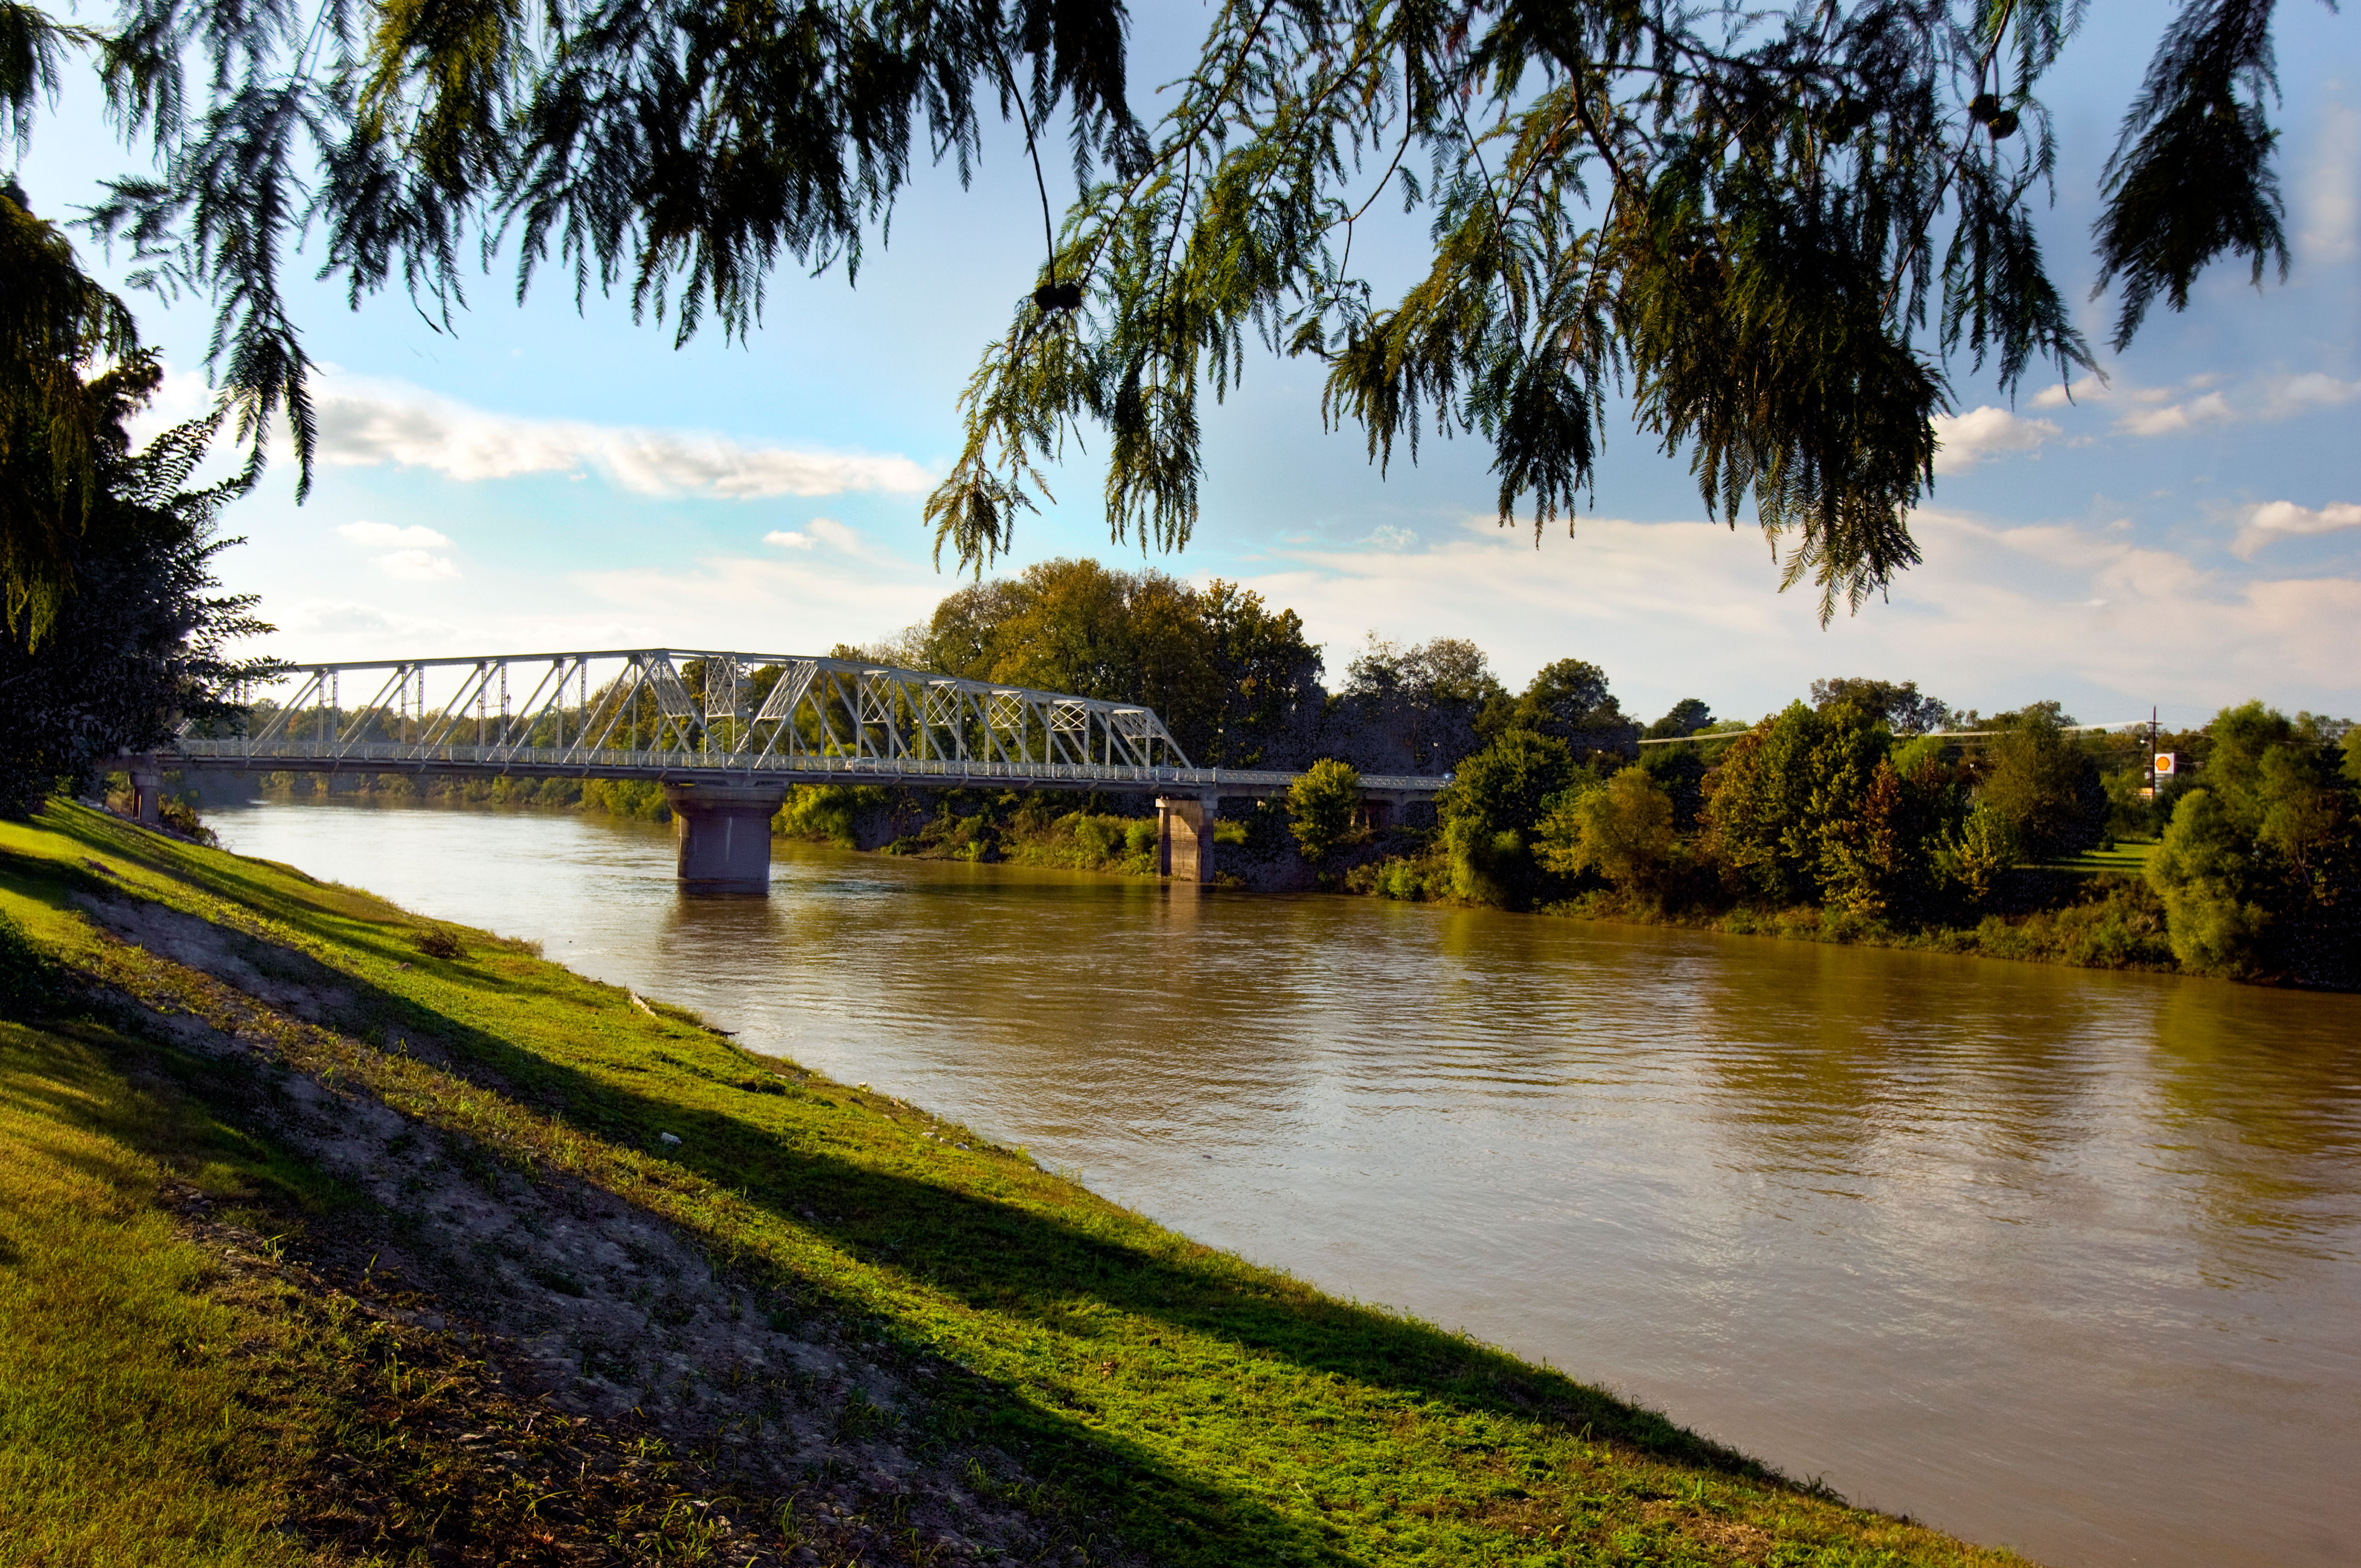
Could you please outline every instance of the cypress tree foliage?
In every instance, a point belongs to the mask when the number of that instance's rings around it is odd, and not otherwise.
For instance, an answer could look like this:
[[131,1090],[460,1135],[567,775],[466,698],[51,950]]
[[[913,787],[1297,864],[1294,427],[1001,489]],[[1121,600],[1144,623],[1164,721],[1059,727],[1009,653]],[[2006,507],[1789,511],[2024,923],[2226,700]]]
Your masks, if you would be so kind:
[[[70,559],[95,495],[95,468],[102,442],[98,411],[84,392],[82,378],[97,359],[122,356],[137,345],[132,320],[121,302],[82,272],[71,247],[56,229],[32,214],[22,191],[12,182],[0,187],[0,623],[35,643],[46,633],[72,587]],[[0,86],[31,71],[25,61],[5,60],[11,46],[30,47],[0,27]]]
[[236,541],[214,538],[216,513],[247,487],[244,479],[190,488],[221,415],[177,426],[135,452],[123,430],[124,421],[152,394],[160,375],[153,358],[138,353],[78,388],[92,432],[90,494],[72,498],[86,520],[67,544],[64,563],[71,584],[37,641],[27,623],[0,635],[0,815],[27,816],[62,783],[79,787],[121,751],[148,750],[168,740],[179,722],[231,723],[240,716],[233,699],[239,684],[276,673],[271,661],[233,659],[225,650],[233,640],[271,630],[250,616],[251,596],[215,597],[211,560]]
[[[1631,395],[1643,430],[1691,463],[1706,507],[1732,526],[1749,508],[1782,558],[1783,580],[1855,609],[1920,558],[1907,519],[1927,490],[1950,362],[1992,363],[2004,389],[2044,364],[2063,377],[2092,361],[2035,238],[2031,205],[2053,177],[2057,148],[2037,90],[2081,15],[2068,0],[1850,0],[1765,9],[1645,0],[1221,0],[1196,56],[1151,124],[1126,105],[1127,18],[1120,0],[392,0],[302,6],[229,0],[129,0],[103,40],[16,0],[0,5],[0,102],[19,131],[65,49],[90,43],[120,124],[152,148],[156,172],[113,182],[91,222],[140,258],[145,283],[205,293],[216,308],[214,368],[256,462],[283,409],[304,475],[312,461],[311,366],[279,280],[307,234],[355,296],[399,285],[440,320],[465,305],[465,269],[513,233],[525,288],[549,266],[691,333],[751,331],[774,265],[857,268],[921,155],[972,170],[988,115],[1020,120],[1030,150],[1061,126],[1081,191],[963,394],[964,449],[926,510],[940,552],[980,572],[1004,552],[1069,436],[1106,429],[1105,511],[1115,537],[1180,549],[1198,517],[1202,395],[1225,396],[1253,345],[1326,365],[1325,415],[1360,425],[1380,466],[1432,427],[1490,445],[1501,521],[1568,522],[1593,483],[1608,399]],[[2269,124],[2271,0],[2184,0],[2109,165],[2098,238],[2105,279],[2124,282],[2118,343],[2223,254],[2285,262]],[[1431,266],[1391,299],[1355,262],[1355,237],[1381,200],[1427,219]]]

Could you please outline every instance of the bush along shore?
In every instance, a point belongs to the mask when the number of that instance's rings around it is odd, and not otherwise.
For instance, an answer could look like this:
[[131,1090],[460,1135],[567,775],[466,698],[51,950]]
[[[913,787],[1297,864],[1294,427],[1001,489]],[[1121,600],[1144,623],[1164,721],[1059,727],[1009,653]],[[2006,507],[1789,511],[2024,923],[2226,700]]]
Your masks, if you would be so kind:
[[420,919],[364,894],[55,803],[32,823],[0,823],[0,1562],[57,1563],[1286,1563],[1972,1564],[2019,1561],[1844,1504],[1567,1376],[1193,1244],[918,1107],[746,1051],[686,1012],[574,975],[520,943]]
[[[2151,798],[2130,794],[2099,762],[2128,749],[2119,738],[2083,741],[2052,711],[2030,710],[1993,719],[1972,750],[1952,736],[1898,734],[1883,717],[1840,696],[1815,709],[1799,703],[1754,725],[1658,749],[1640,761],[1590,754],[1544,732],[1515,728],[1465,761],[1439,804],[1439,830],[1407,849],[1366,852],[1333,873],[1347,888],[1399,898],[1424,897],[1765,934],[2337,988],[2361,984],[2361,730],[2249,704],[2224,711],[2188,742],[2203,767],[2191,784]],[[1308,850],[1353,841],[1312,773],[1296,788],[1294,829]]]

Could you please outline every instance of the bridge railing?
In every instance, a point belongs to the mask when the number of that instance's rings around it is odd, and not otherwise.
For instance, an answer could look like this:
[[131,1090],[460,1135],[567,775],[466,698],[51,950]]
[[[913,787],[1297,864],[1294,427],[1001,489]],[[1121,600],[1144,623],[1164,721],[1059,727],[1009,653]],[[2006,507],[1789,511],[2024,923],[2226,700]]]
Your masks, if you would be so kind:
[[[246,772],[322,771],[638,779],[681,784],[696,780],[797,783],[823,782],[928,784],[997,784],[1020,787],[1088,787],[1247,795],[1283,794],[1299,775],[1288,772],[1078,762],[1022,762],[949,758],[752,754],[694,751],[375,743],[281,737],[269,739],[181,740],[178,758],[184,764]],[[1363,776],[1363,791],[1428,796],[1448,784],[1448,776]]]

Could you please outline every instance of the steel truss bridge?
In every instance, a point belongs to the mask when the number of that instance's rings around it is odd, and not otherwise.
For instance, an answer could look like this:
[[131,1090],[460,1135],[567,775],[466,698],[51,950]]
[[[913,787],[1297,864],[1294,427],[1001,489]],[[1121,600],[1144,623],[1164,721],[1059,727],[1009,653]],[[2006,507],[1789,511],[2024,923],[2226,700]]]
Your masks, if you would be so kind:
[[[1196,768],[1150,707],[827,657],[650,649],[296,665],[276,688],[246,692],[258,720],[250,735],[222,740],[184,733],[163,765],[261,772],[299,771],[763,784],[877,783],[941,788],[974,786],[1249,796],[1285,793],[1293,773]],[[1429,798],[1448,781],[1429,776],[1365,778],[1367,792]]]
[[[770,818],[791,785],[826,784],[1152,794],[1158,797],[1160,866],[1167,875],[1200,882],[1212,878],[1212,822],[1222,798],[1280,795],[1299,774],[1195,767],[1151,708],[836,658],[663,649],[297,664],[276,685],[243,693],[258,721],[248,736],[215,739],[183,731],[172,751],[134,760],[130,771],[142,820],[153,821],[163,770],[399,773],[430,776],[640,780],[662,784],[679,826],[680,879],[685,891],[759,893],[768,889]],[[1361,779],[1368,819],[1381,824],[1411,801],[1433,798],[1449,778],[1389,775]]]

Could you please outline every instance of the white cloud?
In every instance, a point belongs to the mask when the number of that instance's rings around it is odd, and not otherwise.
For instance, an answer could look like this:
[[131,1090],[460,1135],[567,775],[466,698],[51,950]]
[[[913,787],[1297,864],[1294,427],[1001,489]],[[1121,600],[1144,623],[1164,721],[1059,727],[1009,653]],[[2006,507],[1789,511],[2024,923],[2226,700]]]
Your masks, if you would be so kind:
[[2117,432],[2141,436],[2155,436],[2182,433],[2200,423],[2229,422],[2239,417],[2221,392],[2211,392],[2188,401],[2152,408],[2125,416],[2116,422]]
[[1938,473],[1955,473],[1969,470],[1986,458],[2003,454],[2032,452],[2061,433],[2059,426],[2048,420],[2023,418],[2005,409],[1986,405],[1957,416],[1936,416],[1932,422],[1939,442],[1935,463]]
[[661,626],[696,628],[686,641],[698,646],[728,646],[769,652],[819,653],[835,642],[865,643],[927,617],[954,582],[947,582],[922,561],[908,560],[869,542],[860,532],[833,518],[813,518],[799,530],[773,532],[763,543],[784,547],[778,555],[708,557],[687,566],[653,566],[578,572],[567,580],[592,599],[629,608]]
[[2351,658],[2351,626],[2361,620],[2361,576],[2265,577],[2209,568],[2104,523],[2006,527],[1955,513],[1922,510],[1913,521],[1926,563],[1895,580],[1890,603],[1878,601],[1821,630],[1808,589],[1775,593],[1776,571],[1758,535],[1706,525],[1583,519],[1574,540],[1495,531],[1488,518],[1416,552],[1285,550],[1288,567],[1246,579],[1246,585],[1304,615],[1308,634],[1336,650],[1353,647],[1369,629],[1395,637],[1465,636],[1478,641],[1513,685],[1546,661],[1573,654],[1604,663],[1629,709],[1654,715],[1683,696],[1700,695],[1729,716],[1751,718],[1804,693],[1816,676],[1872,672],[1989,711],[2054,696],[2091,722],[2129,718],[2158,701],[2195,719],[2221,706],[2260,695],[2282,707],[2349,709],[2361,703],[2361,666]]
[[414,648],[423,642],[448,643],[456,629],[445,621],[423,619],[355,601],[299,598],[273,603],[270,619],[278,624],[280,633],[265,642],[273,652],[288,652],[285,640],[291,636],[303,641],[293,652],[308,659],[380,657],[389,647]]
[[2279,500],[2248,508],[2242,520],[2242,528],[2233,545],[2234,552],[2248,560],[2265,545],[2279,538],[2319,534],[2361,526],[2361,503],[2331,503],[2317,509],[2307,509],[2290,501]]
[[453,543],[449,538],[434,529],[423,526],[401,527],[366,521],[338,526],[337,532],[346,540],[367,548],[390,549],[405,548],[413,549],[449,548]]
[[682,494],[743,499],[791,495],[816,496],[859,490],[919,492],[932,484],[926,469],[904,456],[804,451],[772,445],[752,445],[714,434],[494,414],[404,385],[338,377],[327,382],[318,400],[323,461],[346,466],[397,465],[427,468],[463,482],[590,469],[632,493],[657,496]]
[[2316,372],[2268,379],[2263,385],[2263,417],[2279,418],[2341,405],[2361,397],[2361,378],[2343,380]]
[[2315,142],[2316,153],[2299,189],[2299,224],[2296,247],[2306,267],[2347,262],[2361,254],[2361,200],[2356,200],[2356,191],[2361,191],[2361,112],[2338,104],[2324,113],[2322,132]]
[[455,579],[461,575],[451,557],[436,555],[424,549],[409,549],[397,551],[377,558],[379,568],[389,576],[401,580],[423,581]]
[[1392,525],[1379,525],[1363,542],[1381,549],[1399,550],[1407,548],[1418,543],[1420,536],[1415,531]]
[[2049,409],[2065,407],[2074,403],[2104,400],[2108,390],[2107,383],[2103,377],[2092,373],[2069,385],[2063,382],[2047,387],[2032,399],[2033,405],[2037,408]]
[[767,653],[822,653],[835,642],[869,643],[888,630],[927,619],[947,589],[943,581],[923,568],[891,576],[865,569],[847,573],[796,559],[712,558],[684,569],[636,568],[577,573],[568,580],[594,600],[624,607],[663,627],[697,629],[686,641],[699,645],[722,645]]

